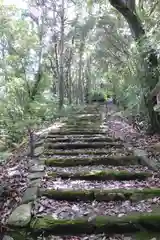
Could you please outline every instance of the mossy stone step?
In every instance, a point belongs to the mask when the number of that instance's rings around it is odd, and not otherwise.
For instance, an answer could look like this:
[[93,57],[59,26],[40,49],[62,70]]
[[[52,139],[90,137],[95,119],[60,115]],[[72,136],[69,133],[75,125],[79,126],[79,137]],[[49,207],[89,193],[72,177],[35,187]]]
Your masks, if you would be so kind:
[[48,133],[47,138],[55,138],[53,139],[58,138],[68,138],[72,139],[79,138],[106,138],[111,139],[116,141],[121,139],[114,138],[108,137],[106,137],[103,133],[101,134],[94,134],[92,135],[88,134],[84,134],[83,136],[83,133],[79,134],[73,134],[75,135],[62,133],[58,134],[58,133],[56,134],[49,134]]
[[84,173],[78,172],[74,173],[60,172],[50,172],[49,171],[48,176],[58,178],[66,179],[81,180],[95,180],[99,181],[112,180],[126,181],[133,180],[144,180],[152,176],[152,174],[148,172],[137,172],[119,171],[111,171],[113,170],[108,171],[94,170],[95,171],[82,172]]
[[48,138],[47,136],[46,141],[47,142],[53,143],[62,142],[75,142],[73,141],[77,142],[81,141],[86,142],[113,142],[114,140],[114,139],[107,137],[99,137],[91,138],[93,137],[85,138],[72,138],[71,136],[71,138],[67,136],[66,137],[58,138],[53,138],[53,135],[51,139],[50,137]]
[[84,120],[80,119],[75,119],[69,120],[69,119],[63,122],[66,124],[69,125],[75,125],[73,124],[77,125],[81,125],[88,124],[86,125],[98,124],[99,122],[99,125],[101,121],[100,116],[99,118],[89,119]]
[[98,158],[100,157],[87,158],[77,157],[76,159],[74,158],[67,158],[61,159],[55,158],[47,159],[45,160],[45,164],[48,166],[66,167],[75,166],[82,165],[80,166],[95,165],[103,165],[108,166],[106,165],[121,166],[138,165],[139,163],[139,158],[138,158],[134,156],[130,155],[128,156],[121,156],[105,157],[105,156]]
[[107,134],[105,133],[100,130],[95,130],[97,131],[93,130],[83,130],[85,129],[79,130],[65,130],[65,131],[62,129],[58,130],[60,131],[53,131],[49,132],[49,135],[58,135],[56,134],[62,135],[66,134],[67,135],[76,135],[78,134],[83,135],[81,134],[86,135],[92,135],[99,134],[103,135],[101,134]]
[[95,134],[96,132],[96,134],[101,132],[102,131],[98,128],[100,127],[96,128],[85,126],[80,127],[74,126],[70,126],[72,127],[63,126],[65,127],[62,127],[61,131],[65,133],[72,132],[70,133],[74,132],[83,134],[84,133],[91,132],[91,134]]
[[91,148],[95,149],[96,148],[106,148],[115,147],[119,148],[123,147],[123,144],[115,142],[102,142],[104,143],[98,142],[89,142],[91,143],[83,142],[79,142],[75,143],[75,142],[73,143],[55,143],[57,144],[49,143],[45,143],[45,148],[48,149],[78,149]]
[[96,124],[100,124],[101,122],[101,118],[99,117],[100,118],[88,119],[75,119],[69,120],[69,119],[63,122],[68,125],[74,125],[74,124],[78,125],[82,125],[86,124],[89,125]]
[[93,132],[95,129],[95,132],[99,131],[100,128],[96,126],[95,127],[92,125],[88,125],[87,124],[83,125],[79,126],[81,125],[72,125],[70,126],[66,125],[62,127],[62,131],[81,131],[83,133],[85,131],[89,131],[89,130]]
[[160,188],[152,188],[150,189],[148,188],[141,189],[143,190],[135,189],[128,190],[122,189],[101,190],[63,190],[57,189],[59,190],[51,189],[40,189],[39,194],[39,196],[45,196],[49,198],[57,200],[76,201],[93,201],[95,200],[100,202],[103,201],[109,202],[110,201],[123,201],[128,200],[135,201],[152,198],[153,197],[160,197]]
[[129,215],[121,217],[105,216],[98,216],[91,219],[82,218],[73,220],[61,220],[55,219],[51,216],[38,217],[34,217],[30,224],[31,231],[37,233],[41,233],[45,231],[51,232],[55,234],[59,234],[63,233],[68,234],[83,234],[104,233],[108,234],[115,233],[133,233],[141,231],[143,228],[143,231],[160,232],[160,211],[149,213],[147,212]]
[[[80,149],[64,150],[66,151],[62,150],[58,150],[48,149],[46,150],[45,150],[43,154],[46,155],[58,155],[63,156],[61,155],[66,156],[75,156],[88,155],[92,155],[87,157],[91,158],[89,157],[94,156],[100,155],[99,156],[101,159],[101,155],[106,155],[110,152],[108,152],[106,148],[106,150],[96,149],[96,151],[94,150],[82,149],[78,150]],[[132,152],[127,152],[128,154]]]
[[77,114],[73,116],[71,117],[73,118],[69,118],[70,121],[74,121],[75,119],[79,119],[84,120],[93,119],[94,120],[96,118],[100,118],[100,114],[92,114],[94,113],[90,114],[84,113],[86,114]]

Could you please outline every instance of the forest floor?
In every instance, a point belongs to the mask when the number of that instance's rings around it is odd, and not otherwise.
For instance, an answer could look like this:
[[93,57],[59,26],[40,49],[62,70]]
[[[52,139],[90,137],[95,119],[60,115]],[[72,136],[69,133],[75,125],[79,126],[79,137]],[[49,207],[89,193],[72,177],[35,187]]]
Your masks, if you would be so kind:
[[[114,198],[107,200],[96,196],[95,190],[102,192],[106,190],[126,190],[160,188],[160,179],[156,172],[145,166],[131,162],[126,164],[119,161],[119,164],[113,164],[113,157],[117,158],[130,156],[134,148],[142,149],[146,151],[149,159],[158,161],[160,154],[150,147],[160,141],[160,135],[148,136],[141,132],[137,132],[132,126],[127,123],[126,119],[115,114],[115,110],[107,113],[100,127],[104,133],[96,133],[97,129],[91,123],[91,127],[86,123],[80,127],[81,123],[74,117],[72,122],[63,125],[64,131],[63,133],[55,135],[54,130],[63,126],[57,123],[49,129],[50,133],[47,138],[47,142],[45,146],[45,151],[42,155],[45,160],[45,172],[41,179],[40,188],[43,189],[42,194],[38,198],[34,199],[34,206],[32,209],[32,216],[36,216],[36,218],[43,217],[50,214],[55,219],[73,220],[83,217],[93,221],[98,216],[115,216],[119,218],[126,216],[129,213],[141,213],[146,212],[151,213],[155,207],[159,207],[160,203],[160,197],[156,196],[145,199],[137,199],[133,201],[122,196],[116,202]],[[21,149],[4,165],[0,166],[0,198],[1,230],[4,230],[9,217],[14,209],[23,202],[24,193],[30,184],[30,174],[31,163],[39,161],[38,157],[34,160],[29,158],[26,154],[25,149]],[[137,237],[129,235],[118,234],[110,235],[102,233],[98,233],[87,235],[82,233],[80,236],[75,235],[71,236],[56,236],[50,235],[45,239],[52,240],[97,240],[114,240],[123,239],[125,240],[138,239]],[[123,171],[133,174],[127,177],[123,175],[121,178],[109,175],[104,176],[100,175],[98,177],[97,173],[103,173],[111,171],[113,175]],[[92,196],[88,195],[83,196],[80,194],[78,198],[75,194],[71,195],[72,191],[80,192],[83,191],[90,191]],[[52,196],[51,190],[62,192],[62,197]],[[155,240],[160,238],[152,235],[147,235],[146,239]],[[67,197],[63,195],[63,191],[70,191]],[[94,118],[88,117],[87,121],[94,122]],[[38,239],[44,239],[43,233]],[[46,130],[38,133],[40,135],[47,131]],[[137,173],[142,173],[140,179]],[[107,163],[110,157],[112,161]],[[5,182],[5,186],[2,186],[2,182]],[[42,163],[38,166],[43,168]],[[89,133],[84,133],[86,129]],[[33,181],[38,180],[34,177]],[[94,114],[98,116],[97,111]],[[100,122],[97,116],[97,122]],[[77,125],[73,124],[77,121]]]

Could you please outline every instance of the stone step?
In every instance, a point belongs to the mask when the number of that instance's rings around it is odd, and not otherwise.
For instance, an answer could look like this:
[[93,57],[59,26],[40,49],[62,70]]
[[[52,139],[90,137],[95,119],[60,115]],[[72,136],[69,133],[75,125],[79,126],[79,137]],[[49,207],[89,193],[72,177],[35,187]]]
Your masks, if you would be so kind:
[[90,120],[91,118],[95,119],[95,118],[100,116],[100,114],[90,114],[84,113],[86,114],[76,114],[74,117],[73,115],[71,120],[74,119],[83,119],[81,120],[87,119],[88,121],[88,117]]
[[160,197],[160,188],[148,188],[140,189],[134,188],[126,190],[127,189],[111,189],[107,190],[103,189],[92,189],[88,190],[80,189],[73,189],[75,190],[69,189],[51,189],[41,188],[39,191],[39,196],[45,196],[49,198],[57,200],[74,201],[93,201],[95,200],[99,202],[103,201],[107,202],[114,201],[124,201],[129,200],[133,202],[151,198],[156,197]]
[[63,122],[66,124],[70,125],[74,124],[78,125],[79,123],[79,125],[83,124],[81,125],[85,124],[89,124],[88,125],[97,123],[97,124],[101,122],[101,118],[100,117],[98,118],[86,119],[76,118],[68,119],[65,121]]
[[57,138],[53,138],[53,135],[51,139],[50,137],[48,138],[47,136],[46,142],[54,143],[61,142],[80,142],[78,141],[82,142],[80,141],[87,142],[113,142],[114,140],[114,139],[107,137],[90,137],[86,138],[88,137],[85,138],[81,137],[77,138],[73,138],[69,136],[61,137]]
[[[160,235],[160,233],[158,236],[158,233],[150,233],[146,232],[144,233],[138,234],[138,232],[135,236],[131,234],[108,234],[95,234],[87,235],[89,234],[73,235],[55,235],[51,234],[46,238],[45,239],[48,240],[131,240],[142,239],[142,237],[143,235],[144,237],[143,239],[148,240],[156,240],[160,239]],[[44,237],[39,235],[38,238],[38,240],[44,240],[44,239]],[[12,240],[7,238],[2,240]],[[28,240],[32,240],[30,239],[25,239]],[[159,238],[155,238],[158,237],[159,237]],[[137,238],[138,237],[140,238]]]
[[68,135],[78,135],[76,134],[83,135],[92,135],[99,134],[103,135],[105,134],[106,136],[106,133],[101,131],[102,130],[83,130],[85,129],[79,130],[67,130],[59,129],[61,130],[50,132],[49,131],[49,135],[55,135],[59,134],[60,135],[65,135],[63,134]]
[[63,127],[62,127],[61,131],[65,133],[73,132],[73,133],[75,132],[76,134],[79,133],[83,134],[84,132],[84,134],[90,132],[91,134],[95,134],[103,132],[102,131],[99,127],[97,128],[96,126],[96,128],[88,126],[76,127],[78,126],[71,126],[67,127],[69,126],[65,126]]
[[120,141],[119,139],[115,139],[110,137],[105,136],[102,132],[102,134],[92,134],[94,135],[88,134],[84,134],[84,136],[82,132],[82,134],[73,134],[75,135],[69,134],[62,133],[58,134],[49,134],[48,133],[47,138],[68,138],[72,139],[77,138],[106,138],[111,139],[115,141],[119,140]]
[[[111,172],[109,171],[119,172],[124,171],[128,173],[135,173],[144,172],[146,173],[158,175],[159,174],[149,169],[147,166],[145,167],[142,165],[133,165],[125,166],[125,168],[122,164],[122,166],[118,166],[108,165],[107,166],[103,165],[92,165],[88,166],[88,165],[86,166],[79,166],[67,167],[63,168],[63,167],[48,166],[48,168],[46,165],[46,172],[65,173],[74,174],[78,172],[82,174],[87,172],[91,172],[95,173],[99,171],[104,171]],[[76,159],[76,156],[75,157]]]
[[118,218],[113,216],[93,216],[88,219],[85,218],[69,220],[61,219],[55,219],[51,216],[37,217],[32,218],[30,225],[31,231],[34,233],[42,233],[45,231],[60,234],[64,233],[69,234],[83,234],[104,233],[108,234],[115,233],[113,234],[120,233],[134,233],[138,232],[142,229],[146,231],[150,230],[150,232],[160,232],[160,216],[159,211],[151,213],[145,212],[143,213],[131,214],[124,216]]
[[85,131],[93,131],[91,132],[96,131],[94,132],[100,131],[100,124],[97,125],[99,126],[91,124],[90,125],[88,124],[84,124],[78,125],[80,124],[75,125],[77,124],[73,124],[71,125],[65,125],[62,127],[62,131],[82,131],[82,133]]
[[45,143],[45,148],[48,149],[79,149],[94,148],[92,149],[99,148],[108,148],[112,147],[121,148],[123,147],[123,144],[115,142],[104,142],[106,143],[98,142],[92,142],[88,143],[82,142],[75,142],[73,143],[55,143],[57,144],[49,143]]
[[95,171],[82,172],[84,173],[78,172],[73,173],[61,172],[48,172],[48,177],[65,179],[80,180],[90,180],[88,181],[95,180],[99,181],[112,180],[122,181],[139,180],[146,180],[147,178],[152,176],[152,174],[148,172],[128,172],[124,170],[122,171],[107,171],[93,170]]
[[[45,155],[52,155],[69,156],[79,156],[83,157],[82,155],[90,157],[94,157],[96,154],[96,156],[99,155],[98,157],[102,157],[102,155],[106,155],[106,158],[109,154],[110,156],[114,150],[114,149],[110,148],[112,149],[80,149],[64,150],[58,150],[54,149],[56,150],[50,149],[51,150],[46,150],[42,153]],[[117,151],[115,152],[119,152],[117,153],[124,151],[126,151],[126,155],[128,155],[132,153],[132,152],[125,149],[121,149],[119,148],[115,150]]]
[[47,159],[45,160],[45,164],[48,166],[55,166],[64,167],[75,166],[82,165],[80,166],[95,165],[101,165],[99,164],[105,165],[122,166],[135,165],[139,164],[139,158],[135,157],[137,156],[130,155],[128,156],[110,156],[106,157],[104,156],[99,158],[99,157],[84,158],[80,157],[74,158],[66,158],[62,159],[54,158]]

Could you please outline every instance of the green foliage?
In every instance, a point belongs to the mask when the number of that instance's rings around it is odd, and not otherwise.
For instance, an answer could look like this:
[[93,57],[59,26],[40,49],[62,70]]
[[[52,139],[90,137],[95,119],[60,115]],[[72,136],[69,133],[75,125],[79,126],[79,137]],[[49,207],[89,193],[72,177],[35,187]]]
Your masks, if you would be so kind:
[[[159,5],[152,3],[155,1],[141,1],[143,7],[138,0],[136,8],[138,14],[146,29],[148,42],[142,42],[141,49],[137,49],[136,45],[130,34],[130,30],[124,18],[112,7],[109,2],[101,1],[75,1],[71,8],[68,0],[65,0],[65,4],[71,9],[65,8],[65,19],[69,18],[65,23],[64,40],[63,78],[64,80],[64,105],[62,109],[58,111],[60,75],[59,77],[60,68],[61,20],[59,12],[61,8],[55,0],[51,5],[51,1],[46,0],[43,7],[35,2],[29,1],[25,11],[13,6],[4,6],[0,0],[0,18],[1,22],[0,31],[0,139],[8,144],[5,145],[11,147],[22,139],[28,128],[36,129],[45,124],[52,121],[57,117],[66,116],[76,109],[84,108],[80,96],[84,101],[84,96],[88,94],[88,100],[95,101],[105,101],[108,94],[115,96],[120,106],[125,108],[130,112],[135,114],[141,112],[145,115],[144,98],[148,91],[145,84],[146,74],[141,61],[141,53],[152,45],[159,53],[160,40],[159,21],[160,13]],[[76,13],[71,16],[71,12]],[[55,20],[51,17],[55,15]],[[54,14],[50,14],[52,10]]]

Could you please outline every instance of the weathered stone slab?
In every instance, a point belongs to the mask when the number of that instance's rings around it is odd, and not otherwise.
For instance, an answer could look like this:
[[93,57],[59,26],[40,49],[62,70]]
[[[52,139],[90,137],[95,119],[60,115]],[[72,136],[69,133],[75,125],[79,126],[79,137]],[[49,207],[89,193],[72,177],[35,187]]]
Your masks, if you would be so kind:
[[139,149],[134,149],[133,152],[134,155],[139,158],[139,163],[145,166],[147,166],[151,169],[155,171],[158,170],[157,167],[156,161],[153,159],[149,159],[147,155],[147,152],[143,150]]
[[45,159],[41,158],[37,159],[33,159],[29,160],[29,166],[30,168],[35,165],[44,165],[45,163]]
[[31,213],[32,205],[30,204],[22,204],[13,211],[8,220],[8,224],[11,226],[20,227],[24,227],[28,225],[31,220]]
[[8,170],[8,176],[11,177],[16,177],[19,176],[17,177],[21,176],[21,172],[18,170],[11,170],[13,171]]
[[44,138],[35,143],[35,146],[36,148],[42,146],[44,143]]
[[43,172],[45,168],[45,166],[43,165],[35,165],[30,168],[30,172]]
[[30,180],[39,179],[37,178],[42,178],[44,176],[44,172],[34,172],[36,173],[32,173],[28,175],[28,177]]
[[34,156],[36,157],[40,156],[43,152],[44,151],[44,147],[42,146],[38,146],[40,147],[36,147],[34,151]]
[[23,204],[24,203],[28,203],[33,201],[37,198],[38,192],[38,187],[31,187],[27,189],[26,190],[22,199]]
[[41,179],[34,179],[36,180],[31,180],[29,184],[29,187],[39,187],[41,183]]

